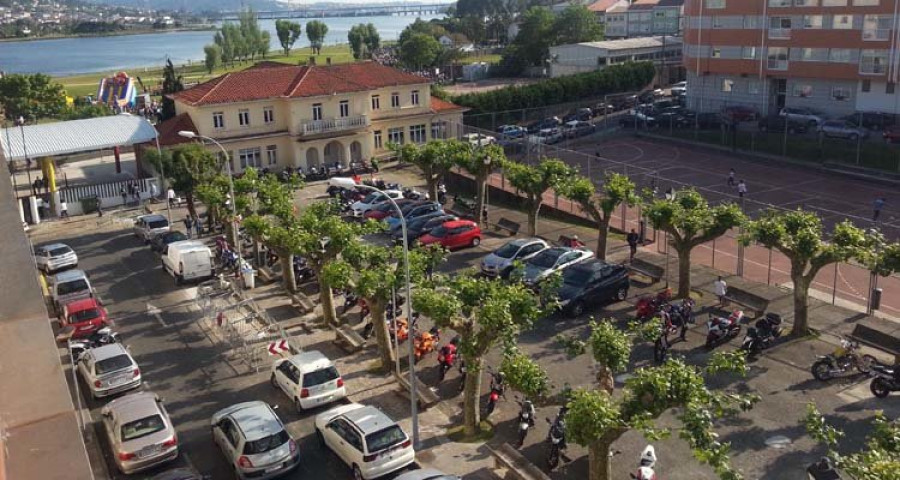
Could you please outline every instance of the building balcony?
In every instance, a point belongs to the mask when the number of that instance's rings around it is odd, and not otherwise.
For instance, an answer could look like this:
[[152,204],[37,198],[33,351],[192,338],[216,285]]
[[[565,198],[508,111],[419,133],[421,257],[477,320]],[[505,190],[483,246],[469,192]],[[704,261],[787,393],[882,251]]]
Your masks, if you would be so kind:
[[768,31],[768,39],[791,39],[791,29],[787,28],[770,28]]
[[788,60],[772,59],[768,59],[767,64],[767,68],[770,70],[776,70],[783,71],[788,69],[789,64]]
[[337,118],[307,122],[301,124],[300,135],[305,136],[351,131],[365,128],[370,125],[369,118],[365,115]]

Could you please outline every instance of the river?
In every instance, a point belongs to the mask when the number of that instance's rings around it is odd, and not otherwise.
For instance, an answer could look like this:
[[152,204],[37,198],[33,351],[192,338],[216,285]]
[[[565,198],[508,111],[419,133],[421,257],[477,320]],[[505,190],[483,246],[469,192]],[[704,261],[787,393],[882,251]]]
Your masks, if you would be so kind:
[[[0,71],[8,73],[44,73],[54,76],[64,76],[82,73],[107,72],[132,69],[136,67],[161,66],[167,57],[177,64],[203,60],[203,46],[212,43],[213,31],[175,32],[101,37],[84,37],[0,43]],[[412,16],[378,16],[374,17],[341,17],[320,19],[330,28],[326,37],[326,45],[347,43],[347,33],[352,26],[361,23],[374,23],[383,40],[396,40],[403,29],[418,17]],[[269,31],[271,36],[271,48],[273,52],[280,50],[273,20],[260,20],[260,27]],[[297,19],[304,27],[304,34],[293,47],[298,48],[310,45],[305,36],[305,24],[309,19]],[[436,17],[422,16],[423,21]]]

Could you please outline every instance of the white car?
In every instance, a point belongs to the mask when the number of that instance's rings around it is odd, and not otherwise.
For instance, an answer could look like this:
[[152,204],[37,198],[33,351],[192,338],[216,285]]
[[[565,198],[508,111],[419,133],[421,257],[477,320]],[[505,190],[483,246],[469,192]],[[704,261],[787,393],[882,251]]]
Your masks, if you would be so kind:
[[544,279],[554,273],[562,270],[571,265],[593,258],[593,253],[589,250],[584,248],[552,247],[543,250],[536,255],[530,258],[524,265],[524,269],[522,272],[516,271],[512,271],[511,279],[523,281],[526,285],[532,287],[536,286]]
[[98,399],[140,387],[142,381],[140,369],[130,354],[121,343],[114,343],[87,350],[78,360],[78,372],[88,387],[92,397]]
[[374,208],[378,205],[386,201],[385,195],[395,200],[403,198],[403,192],[399,190],[383,190],[384,194],[377,192],[372,192],[363,199],[356,202],[351,205],[354,216],[362,216],[370,210]]
[[545,249],[549,248],[548,243],[541,239],[537,238],[523,238],[510,241],[485,257],[481,263],[481,271],[483,275],[490,277],[500,276],[502,278],[507,278],[512,269],[513,263],[517,261],[524,262]]
[[60,243],[56,243],[42,246],[36,248],[34,254],[35,261],[39,269],[48,274],[64,269],[64,268],[77,267],[78,262],[78,258],[75,252],[67,245]]
[[305,351],[286,359],[279,359],[273,365],[270,380],[273,386],[283,391],[293,402],[298,412],[342,399],[346,397],[346,391],[343,379],[334,365],[325,355],[318,351]]
[[135,220],[133,231],[135,236],[147,243],[156,235],[162,233],[170,231],[170,225],[166,217],[157,214],[138,216]]
[[135,473],[176,459],[179,454],[177,436],[169,416],[159,397],[151,391],[128,394],[112,401],[101,410],[102,423],[118,469],[125,474]]
[[533,144],[555,144],[561,141],[563,138],[562,134],[559,128],[549,128],[541,130],[536,134],[529,137],[529,142]]
[[375,407],[353,403],[334,408],[317,416],[315,420],[316,435],[320,442],[329,448],[352,469],[354,480],[373,479],[404,468],[415,461],[415,453],[410,438],[396,423]]
[[495,137],[491,136],[484,135],[477,133],[470,133],[462,136],[462,140],[468,143],[473,146],[484,146],[493,144],[497,143]]
[[240,480],[249,479],[266,480],[280,476],[295,468],[299,464],[300,458],[297,444],[290,436],[279,418],[267,403],[260,401],[255,401],[236,404],[216,412],[211,419],[212,437],[232,467],[236,477]]

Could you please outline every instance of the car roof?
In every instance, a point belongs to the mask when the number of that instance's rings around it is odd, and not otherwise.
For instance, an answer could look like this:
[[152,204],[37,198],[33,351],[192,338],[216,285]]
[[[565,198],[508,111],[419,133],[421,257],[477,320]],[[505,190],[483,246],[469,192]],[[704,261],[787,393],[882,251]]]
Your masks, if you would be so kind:
[[58,243],[53,243],[40,246],[35,249],[38,250],[50,250],[59,248],[63,248],[63,247],[72,249],[71,248],[71,247],[63,243],[62,243],[56,242]]
[[539,253],[541,255],[553,255],[558,257],[573,250],[567,247],[566,247],[551,247],[546,249]]
[[304,351],[289,358],[288,361],[300,370],[303,374],[310,372],[333,366],[333,362],[320,352],[315,350],[311,351]]
[[402,474],[394,479],[397,480],[429,480],[438,478],[441,479],[459,479],[460,477],[434,469],[427,468],[427,469],[412,470]]
[[463,226],[475,225],[475,222],[468,220],[451,220],[443,223],[442,226],[448,229],[457,228]]
[[67,303],[65,306],[67,313],[71,315],[75,313],[93,308],[98,308],[99,304],[95,298],[86,298]]
[[237,410],[230,412],[229,416],[233,419],[244,434],[246,440],[251,441],[260,439],[283,430],[283,426],[269,405],[262,401],[244,402]]
[[202,241],[194,240],[183,240],[175,242],[169,244],[169,249],[179,249],[185,251],[195,250],[200,249],[209,249]]
[[95,361],[103,360],[125,354],[130,356],[124,346],[119,343],[112,343],[91,349],[90,351]]
[[511,241],[508,243],[514,246],[520,247],[534,243],[542,242],[546,243],[541,239],[533,237],[529,237],[527,238],[518,238]]
[[165,216],[158,214],[152,214],[148,215],[143,215],[138,217],[138,218],[149,222],[149,221],[153,221],[162,220],[167,221],[167,218]]
[[606,268],[614,266],[614,265],[608,263],[598,259],[594,258],[595,259],[589,259],[567,267],[567,269],[590,271],[595,271],[602,270]]
[[63,283],[87,278],[86,274],[83,270],[76,269],[72,270],[68,270],[63,272],[57,273],[54,277],[53,283]]
[[120,424],[126,422],[137,420],[161,413],[158,406],[156,394],[151,391],[142,391],[140,392],[132,393],[116,399],[107,404],[106,408],[115,414]]
[[344,413],[343,417],[351,422],[365,435],[379,431],[396,423],[377,408],[373,406],[364,406]]

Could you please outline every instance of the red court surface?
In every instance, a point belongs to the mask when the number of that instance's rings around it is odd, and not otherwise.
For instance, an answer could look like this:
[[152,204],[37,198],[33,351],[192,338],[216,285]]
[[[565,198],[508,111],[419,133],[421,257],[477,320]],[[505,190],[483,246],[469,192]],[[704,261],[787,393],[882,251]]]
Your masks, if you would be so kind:
[[[627,174],[642,188],[656,186],[660,196],[672,186],[676,189],[688,186],[696,188],[713,204],[728,201],[743,203],[744,209],[751,217],[768,208],[792,209],[801,208],[818,212],[828,232],[835,223],[847,219],[864,228],[874,227],[872,206],[875,199],[882,196],[887,200],[877,225],[889,240],[897,241],[900,234],[900,196],[896,187],[798,166],[745,159],[725,153],[660,141],[620,136],[598,143],[577,142],[565,149],[545,148],[542,155],[558,157],[573,165],[599,185],[606,170]],[[822,269],[812,287],[835,298],[865,305],[868,299],[870,275],[866,269],[855,265],[843,264]],[[777,252],[754,245],[745,249],[743,277],[749,280],[781,285],[790,282],[788,259]],[[733,274],[737,274],[738,248],[736,231],[693,251],[693,261]],[[900,277],[879,278],[878,286],[883,289],[881,312],[900,317]],[[617,228],[637,229],[640,212],[636,209],[628,209],[623,219],[621,211],[611,224]],[[728,171],[734,168],[736,180],[745,180],[749,191],[742,202],[735,188],[727,185]],[[557,201],[560,208],[577,212],[578,207],[550,194],[545,201],[550,205]],[[657,242],[648,248],[663,252],[664,242]],[[497,176],[491,182],[499,187],[502,180]],[[533,161],[537,155],[531,154],[527,161]],[[656,238],[650,228],[648,238]],[[673,257],[672,268],[678,268]]]

